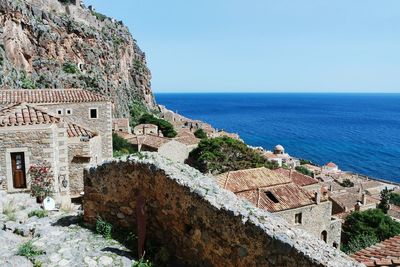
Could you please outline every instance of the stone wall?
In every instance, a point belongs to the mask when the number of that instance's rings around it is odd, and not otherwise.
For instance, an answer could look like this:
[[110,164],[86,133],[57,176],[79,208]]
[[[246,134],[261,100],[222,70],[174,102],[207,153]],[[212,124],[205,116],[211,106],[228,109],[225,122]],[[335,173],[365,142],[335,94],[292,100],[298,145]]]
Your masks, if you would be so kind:
[[212,179],[185,165],[175,164],[153,153],[146,153],[139,158],[133,157],[127,159],[111,161],[85,170],[85,179],[84,218],[86,222],[94,224],[98,215],[117,226],[131,231],[136,229],[136,199],[139,195],[145,199],[145,209],[147,228],[147,238],[157,241],[170,250],[174,256],[186,266],[311,266],[361,266],[339,251],[301,230],[290,227],[284,219],[255,207],[239,199],[231,192],[221,189]]
[[[96,132],[101,136],[101,140],[103,148],[103,153],[102,158],[112,158],[112,108],[110,102],[95,102],[89,103],[83,102],[85,103],[76,103],[50,104],[42,105],[50,112],[64,118],[65,121],[74,123]],[[91,119],[89,115],[89,110],[92,108],[96,108],[98,111],[98,119]],[[70,109],[72,113],[69,115],[66,113],[67,109]],[[62,113],[60,116],[57,112],[61,109]]]

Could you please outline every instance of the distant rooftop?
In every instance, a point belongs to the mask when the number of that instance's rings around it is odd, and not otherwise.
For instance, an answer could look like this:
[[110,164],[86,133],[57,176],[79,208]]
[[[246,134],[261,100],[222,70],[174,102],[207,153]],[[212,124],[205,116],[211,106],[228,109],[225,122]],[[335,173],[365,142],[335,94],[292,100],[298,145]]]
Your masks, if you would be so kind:
[[82,89],[2,89],[0,92],[0,105],[5,105],[14,104],[18,103],[25,102],[33,104],[46,104],[69,103],[96,102],[109,101],[111,100],[108,97]]

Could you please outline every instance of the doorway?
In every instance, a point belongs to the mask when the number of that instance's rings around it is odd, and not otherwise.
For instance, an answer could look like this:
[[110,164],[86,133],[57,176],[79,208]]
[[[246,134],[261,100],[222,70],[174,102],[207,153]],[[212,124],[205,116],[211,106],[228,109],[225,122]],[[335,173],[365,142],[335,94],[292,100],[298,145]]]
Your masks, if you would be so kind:
[[27,188],[26,174],[25,163],[25,156],[24,152],[16,152],[14,153],[10,153],[11,158],[12,172],[13,183],[13,187],[17,189],[22,189]]

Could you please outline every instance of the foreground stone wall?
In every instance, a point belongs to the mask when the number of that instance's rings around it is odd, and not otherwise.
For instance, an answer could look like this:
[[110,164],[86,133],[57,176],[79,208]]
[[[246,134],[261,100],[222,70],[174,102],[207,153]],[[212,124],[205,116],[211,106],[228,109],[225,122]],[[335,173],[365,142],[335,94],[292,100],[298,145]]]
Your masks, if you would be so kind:
[[343,254],[302,230],[290,228],[285,220],[258,208],[237,198],[234,194],[219,187],[212,179],[185,165],[175,164],[150,152],[139,158],[133,157],[123,160],[115,160],[85,170],[84,179],[85,188],[84,209],[84,218],[86,222],[95,223],[97,215],[119,227],[131,230],[136,230],[136,199],[139,195],[145,198],[145,210],[147,226],[147,238],[156,240],[166,247],[186,266],[327,266],[361,266]]

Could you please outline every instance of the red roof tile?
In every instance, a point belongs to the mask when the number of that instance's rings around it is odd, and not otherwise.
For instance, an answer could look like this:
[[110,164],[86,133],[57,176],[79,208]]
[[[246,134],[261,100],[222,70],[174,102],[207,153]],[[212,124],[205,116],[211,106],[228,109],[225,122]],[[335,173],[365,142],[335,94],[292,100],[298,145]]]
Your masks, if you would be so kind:
[[217,176],[217,181],[220,186],[232,192],[241,197],[245,198],[251,202],[256,206],[267,210],[271,212],[279,211],[310,205],[315,203],[314,197],[311,193],[292,182],[290,178],[278,172],[273,171],[263,167],[259,168],[235,171],[228,172]]
[[278,168],[280,169],[273,170],[276,172],[291,178],[294,183],[300,186],[305,186],[315,184],[319,183],[318,182],[318,180],[294,170],[290,170],[282,168]]
[[368,248],[359,251],[350,256],[360,262],[368,266],[400,266],[400,235],[398,235]]
[[[62,119],[56,116],[46,112],[46,111],[33,105],[31,105],[24,103],[19,103],[0,109],[0,127],[10,127],[32,125],[49,124],[53,124],[62,122]],[[75,137],[86,136],[90,138],[94,137],[96,133],[83,127],[73,123],[67,123],[67,131],[68,137]]]
[[109,99],[105,96],[82,89],[32,89],[34,90],[22,89],[17,90],[11,89],[4,89],[0,91],[0,105],[6,105],[24,102],[37,104],[60,103],[70,103],[91,102],[95,102],[108,101]]

